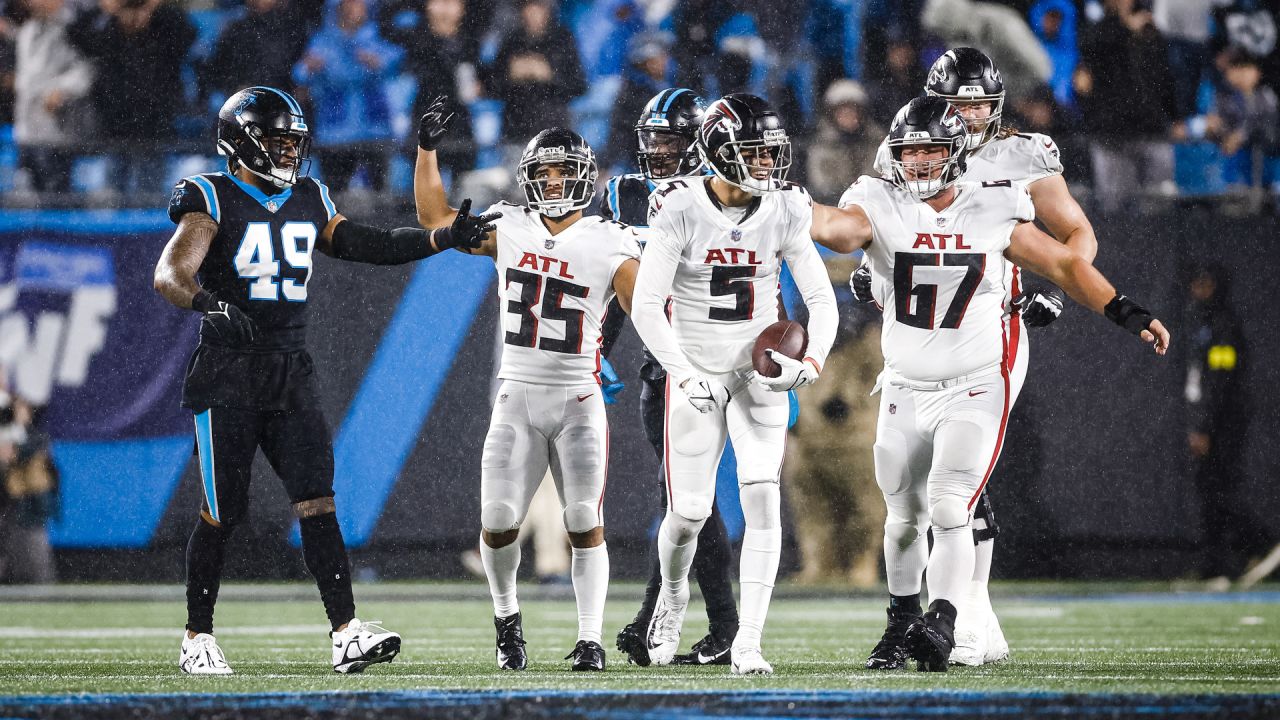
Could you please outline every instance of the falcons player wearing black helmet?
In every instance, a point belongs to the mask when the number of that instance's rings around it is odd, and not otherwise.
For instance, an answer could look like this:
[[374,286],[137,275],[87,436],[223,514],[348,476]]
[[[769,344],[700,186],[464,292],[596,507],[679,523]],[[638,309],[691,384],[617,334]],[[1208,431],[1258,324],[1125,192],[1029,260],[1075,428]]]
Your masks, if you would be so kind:
[[[790,163],[790,141],[781,120],[761,97],[732,93],[711,104],[698,131],[697,148],[715,175],[672,180],[650,195],[650,233],[636,286],[633,321],[640,336],[667,372],[664,462],[668,508],[658,533],[662,584],[646,639],[653,664],[673,663],[689,598],[688,576],[697,551],[699,535],[712,510],[718,464],[727,436],[732,438],[738,465],[738,482],[746,528],[740,558],[741,614],[730,660],[733,674],[771,674],[772,666],[763,656],[761,639],[781,550],[779,478],[789,411],[787,392],[816,381],[835,335],[837,319],[833,292],[824,266],[808,236],[812,202],[803,188],[784,182]],[[786,262],[809,310],[807,357],[797,360],[774,353],[783,371],[769,379],[753,373],[751,351],[758,334],[778,319],[778,278]]]
[[[492,258],[496,265],[503,337],[498,390],[485,443],[480,478],[481,555],[493,600],[497,667],[504,670],[524,670],[528,664],[516,585],[520,554],[517,537],[533,496],[550,468],[563,508],[563,519],[572,547],[572,578],[578,614],[578,639],[568,658],[574,671],[605,670],[602,626],[609,571],[602,507],[608,460],[608,428],[600,382],[601,326],[608,305],[616,295],[623,310],[629,310],[640,250],[635,229],[607,219],[582,214],[591,200],[597,175],[596,155],[582,137],[569,129],[551,128],[541,131],[526,145],[516,173],[526,204],[496,203],[503,216],[473,252]],[[440,98],[421,119],[414,187],[419,221],[429,227],[446,223],[454,211],[448,205],[434,149],[447,130],[451,117]]]
[[193,412],[203,488],[203,505],[187,549],[187,622],[180,655],[180,669],[191,674],[232,674],[212,632],[225,545],[232,530],[247,515],[251,465],[259,446],[283,483],[299,521],[304,559],[317,582],[332,628],[332,664],[336,672],[355,674],[371,664],[390,661],[399,652],[401,636],[356,619],[347,554],[337,520],[333,488],[334,460],[329,428],[318,403],[311,357],[305,349],[308,290],[315,249],[339,259],[378,264],[398,264],[424,258],[449,248],[477,246],[491,225],[463,210],[451,219],[451,226],[432,232],[414,228],[387,230],[357,224],[338,213],[325,185],[305,175],[312,136],[301,109],[291,95],[271,87],[251,87],[233,94],[220,109],[217,122],[217,150],[227,158],[227,171],[189,176],[178,183],[171,196],[168,215],[178,225],[155,269],[155,287],[172,305],[201,313],[200,341],[192,356],[182,394],[182,405]]
[[[871,260],[872,292],[885,313],[882,346],[885,359],[874,458],[877,479],[887,504],[884,550],[890,599],[887,628],[866,664],[871,669],[902,667],[908,656],[917,660],[919,670],[944,671],[952,660],[957,620],[974,611],[967,598],[975,564],[972,515],[1000,454],[1010,410],[1016,397],[1013,374],[1018,361],[1018,316],[1008,312],[1019,263],[1060,285],[1076,300],[1152,344],[1159,355],[1167,353],[1169,333],[1150,312],[1117,291],[1086,259],[1052,240],[1033,225],[1034,207],[1025,186],[1009,182],[970,182],[965,170],[972,161],[965,125],[954,107],[942,98],[926,96],[911,100],[896,116],[888,138],[888,178],[860,177],[841,198],[840,209],[814,205],[812,238],[837,253],[864,249]],[[927,613],[920,609],[921,575],[927,572],[931,603]],[[932,530],[932,552],[924,535]]]
[[[1003,123],[1005,88],[999,71],[990,57],[975,48],[961,47],[946,52],[935,61],[928,74],[925,89],[926,94],[945,98],[966,121],[969,149],[967,180],[994,183],[1014,183],[1028,188],[1038,219],[1054,237],[1091,263],[1097,252],[1097,241],[1088,218],[1072,196],[1062,175],[1060,152],[1053,140],[1046,135],[1021,133]],[[965,601],[973,610],[960,614],[953,662],[976,666],[1008,657],[1009,648],[989,600],[988,587],[994,539],[999,533],[988,492],[983,490],[974,518],[977,559],[973,581]],[[1029,335],[1025,328],[1044,327],[1057,319],[1063,308],[1062,292],[1048,283],[1036,288],[1024,287],[1022,273],[1012,265],[1011,306],[1017,348],[1011,376],[1015,399],[1026,377],[1029,355]],[[851,280],[855,296],[871,303],[870,268],[864,263]],[[892,177],[887,144],[881,146],[876,167],[883,177]],[[868,663],[882,668],[899,664],[890,658],[873,658]]]

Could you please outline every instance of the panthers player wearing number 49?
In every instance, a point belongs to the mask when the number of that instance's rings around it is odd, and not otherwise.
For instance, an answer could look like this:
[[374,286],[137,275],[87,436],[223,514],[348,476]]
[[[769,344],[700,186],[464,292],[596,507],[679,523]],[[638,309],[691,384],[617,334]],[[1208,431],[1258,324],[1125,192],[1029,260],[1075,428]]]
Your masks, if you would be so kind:
[[349,562],[337,518],[333,489],[334,460],[330,431],[318,403],[311,358],[305,348],[308,290],[314,249],[342,260],[393,265],[421,259],[454,246],[474,247],[491,227],[488,220],[459,212],[450,227],[431,232],[415,228],[388,230],[357,224],[337,212],[325,186],[304,174],[312,138],[298,103],[286,93],[270,87],[251,87],[233,94],[220,109],[217,122],[217,150],[227,158],[227,171],[190,176],[177,183],[168,210],[177,227],[155,269],[154,288],[174,305],[201,313],[200,341],[190,360],[181,403],[193,411],[203,490],[202,509],[187,548],[187,623],[178,664],[186,673],[224,675],[232,672],[212,633],[225,546],[232,529],[247,516],[251,465],[259,446],[282,481],[299,521],[305,562],[317,582],[332,629],[332,665],[338,673],[358,673],[371,664],[391,661],[400,650],[400,635],[355,618]]
[[[836,302],[826,270],[810,238],[811,199],[801,187],[784,182],[791,162],[790,142],[779,117],[761,97],[732,93],[710,105],[698,130],[697,149],[713,176],[672,180],[650,196],[650,235],[636,285],[633,323],[648,348],[667,371],[664,464],[668,496],[667,511],[657,534],[662,583],[648,633],[649,653],[654,664],[669,664],[678,646],[689,597],[688,578],[700,530],[711,514],[718,463],[728,434],[737,456],[739,492],[746,526],[740,556],[740,624],[730,652],[734,674],[771,674],[772,667],[763,656],[761,639],[781,552],[779,475],[783,459],[789,408],[787,392],[816,381],[837,330]],[[807,357],[798,360],[772,353],[782,370],[779,377],[758,377],[752,369],[752,348],[759,334],[778,319],[778,283],[784,260],[789,267],[809,312]],[[670,318],[664,310],[670,295]]]
[[[1016,347],[1005,305],[1014,275],[1005,259],[1050,279],[1077,301],[1151,343],[1160,356],[1167,352],[1170,337],[1163,324],[1133,300],[1121,294],[1085,259],[1035,228],[1033,204],[1025,188],[1008,183],[972,183],[961,181],[969,151],[965,122],[945,99],[931,96],[914,99],[899,111],[889,133],[892,180],[862,176],[846,193],[839,208],[814,207],[813,239],[843,254],[865,247],[871,259],[873,292],[884,309],[882,394],[874,456],[876,475],[887,505],[885,551],[889,590],[893,596],[919,595],[922,571],[928,578],[930,609],[906,628],[902,642],[921,670],[946,671],[954,644],[954,626],[973,571],[975,556],[971,526],[973,508],[1000,453],[1011,402],[1010,361]],[[934,543],[930,554],[924,534],[931,527]]]
[[[515,541],[532,499],[549,466],[563,506],[563,518],[572,548],[571,576],[578,608],[578,639],[568,658],[574,671],[604,671],[606,655],[600,641],[610,565],[603,528],[603,496],[607,477],[608,428],[600,382],[601,323],[615,293],[622,308],[629,313],[640,252],[637,233],[627,226],[582,212],[590,203],[598,174],[594,153],[578,133],[558,127],[539,132],[526,146],[515,172],[527,204],[497,203],[502,217],[473,252],[493,258],[499,278],[498,291],[504,335],[498,388],[481,462],[481,555],[494,605],[499,670],[525,670],[527,658],[516,588],[521,546]],[[414,185],[419,222],[426,228],[446,224],[454,211],[448,205],[434,149],[447,130],[452,114],[446,111],[444,98],[437,98],[421,119]]]

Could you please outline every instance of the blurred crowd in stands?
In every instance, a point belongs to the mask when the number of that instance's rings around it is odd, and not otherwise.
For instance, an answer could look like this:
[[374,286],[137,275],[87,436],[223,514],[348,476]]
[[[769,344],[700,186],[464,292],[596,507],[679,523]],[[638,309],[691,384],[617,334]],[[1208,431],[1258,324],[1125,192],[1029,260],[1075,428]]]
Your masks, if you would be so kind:
[[0,26],[0,195],[9,204],[48,204],[54,197],[156,204],[178,176],[212,169],[212,117],[224,99],[240,87],[264,83],[294,92],[307,110],[315,138],[313,171],[336,191],[404,193],[411,184],[415,118],[436,94],[450,95],[462,116],[441,152],[446,171],[494,186],[509,182],[510,155],[541,127],[568,123],[588,138],[601,160],[601,175],[634,168],[632,126],[645,101],[663,87],[682,84],[712,98],[733,90],[765,95],[786,117],[800,157],[792,176],[827,202],[864,172],[898,107],[921,91],[929,64],[950,46],[973,45],[994,57],[1008,90],[1004,123],[1052,136],[1062,148],[1068,180],[1105,212],[1122,210],[1136,196],[1210,196],[1245,187],[1280,192],[1277,25],[1279,0],[707,0],[5,0]]

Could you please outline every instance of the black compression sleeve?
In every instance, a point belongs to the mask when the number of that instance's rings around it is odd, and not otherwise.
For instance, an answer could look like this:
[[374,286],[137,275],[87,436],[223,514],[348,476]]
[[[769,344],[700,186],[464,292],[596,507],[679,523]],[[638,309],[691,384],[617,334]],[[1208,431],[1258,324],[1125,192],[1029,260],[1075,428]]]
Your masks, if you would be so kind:
[[602,342],[601,351],[603,357],[608,359],[617,340],[623,328],[626,316],[620,305],[619,300],[615,297],[608,306],[602,326],[601,331]]
[[431,231],[417,228],[399,228],[388,230],[359,224],[345,219],[337,225],[333,232],[333,257],[340,259],[371,264],[392,265],[407,263],[428,257],[436,253],[431,241]]

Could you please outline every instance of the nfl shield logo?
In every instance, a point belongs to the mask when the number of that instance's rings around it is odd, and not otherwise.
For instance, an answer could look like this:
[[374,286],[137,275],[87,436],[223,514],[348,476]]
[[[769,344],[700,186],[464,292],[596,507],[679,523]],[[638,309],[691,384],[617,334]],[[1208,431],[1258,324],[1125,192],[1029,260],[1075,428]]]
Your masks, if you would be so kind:
[[277,204],[274,200],[267,203],[267,208],[270,212],[274,213],[279,209]]
[[940,216],[936,218],[937,225],[940,227],[945,225],[948,219]]
[[896,414],[896,404],[891,403],[888,410],[889,414]]
[[730,240],[735,243],[742,241],[742,232],[739,228],[734,228],[730,233]]
[[554,249],[555,245],[555,240],[549,238],[544,241],[544,246],[546,250],[550,250]]

